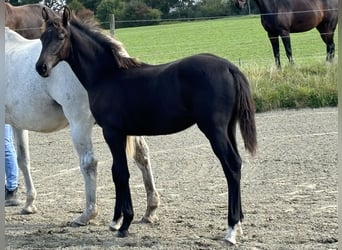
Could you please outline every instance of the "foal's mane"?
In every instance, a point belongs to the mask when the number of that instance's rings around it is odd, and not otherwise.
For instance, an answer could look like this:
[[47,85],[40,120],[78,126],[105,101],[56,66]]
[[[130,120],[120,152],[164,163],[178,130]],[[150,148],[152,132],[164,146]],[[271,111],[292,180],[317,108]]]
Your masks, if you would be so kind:
[[87,35],[100,44],[100,46],[111,52],[116,63],[119,68],[125,68],[123,69],[138,67],[142,64],[137,59],[133,58],[127,56],[127,52],[124,48],[122,43],[102,33],[102,31],[98,23],[94,18],[88,18],[81,20],[74,15],[73,14],[70,20],[70,25],[71,25]]

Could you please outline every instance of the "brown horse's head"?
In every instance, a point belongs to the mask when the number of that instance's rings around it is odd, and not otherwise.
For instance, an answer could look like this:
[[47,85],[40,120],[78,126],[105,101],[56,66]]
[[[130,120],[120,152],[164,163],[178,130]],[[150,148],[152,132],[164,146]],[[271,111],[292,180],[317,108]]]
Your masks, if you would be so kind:
[[64,12],[62,17],[54,15],[50,15],[47,10],[43,8],[42,15],[45,22],[43,28],[43,32],[41,36],[42,48],[40,56],[36,64],[36,69],[39,74],[44,77],[48,77],[50,75],[51,69],[61,61],[67,58],[69,54],[71,44],[70,39],[70,32],[69,23],[71,12],[68,8],[65,8]]
[[234,0],[235,4],[236,7],[240,9],[241,9],[245,8],[247,4],[246,0]]

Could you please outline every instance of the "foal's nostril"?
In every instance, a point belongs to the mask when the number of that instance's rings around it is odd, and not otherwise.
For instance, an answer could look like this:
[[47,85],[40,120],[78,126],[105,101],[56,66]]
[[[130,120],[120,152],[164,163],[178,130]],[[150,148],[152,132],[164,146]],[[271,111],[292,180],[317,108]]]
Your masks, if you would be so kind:
[[45,74],[47,70],[47,68],[46,64],[43,64],[41,68],[43,74],[44,73]]
[[43,64],[36,64],[36,71],[42,76],[47,76],[47,73],[48,69],[46,64],[45,63]]

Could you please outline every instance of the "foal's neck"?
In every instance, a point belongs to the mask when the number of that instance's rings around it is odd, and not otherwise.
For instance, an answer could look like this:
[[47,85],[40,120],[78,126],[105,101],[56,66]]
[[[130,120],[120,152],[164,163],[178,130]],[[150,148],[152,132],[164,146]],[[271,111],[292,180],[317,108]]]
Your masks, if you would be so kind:
[[84,89],[90,90],[94,84],[96,84],[99,77],[104,75],[110,69],[115,70],[114,65],[115,67],[113,55],[107,47],[103,46],[99,43],[92,37],[88,34],[83,32],[76,28],[71,26],[71,47],[69,56],[66,60],[70,65],[76,75],[82,84],[86,88]]

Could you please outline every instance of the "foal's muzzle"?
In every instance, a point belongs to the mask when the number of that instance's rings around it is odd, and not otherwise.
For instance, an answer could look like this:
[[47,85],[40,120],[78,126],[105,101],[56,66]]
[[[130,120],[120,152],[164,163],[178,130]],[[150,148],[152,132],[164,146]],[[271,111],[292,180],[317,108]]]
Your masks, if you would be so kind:
[[43,77],[47,77],[49,76],[49,72],[48,67],[45,63],[36,63],[36,71]]

